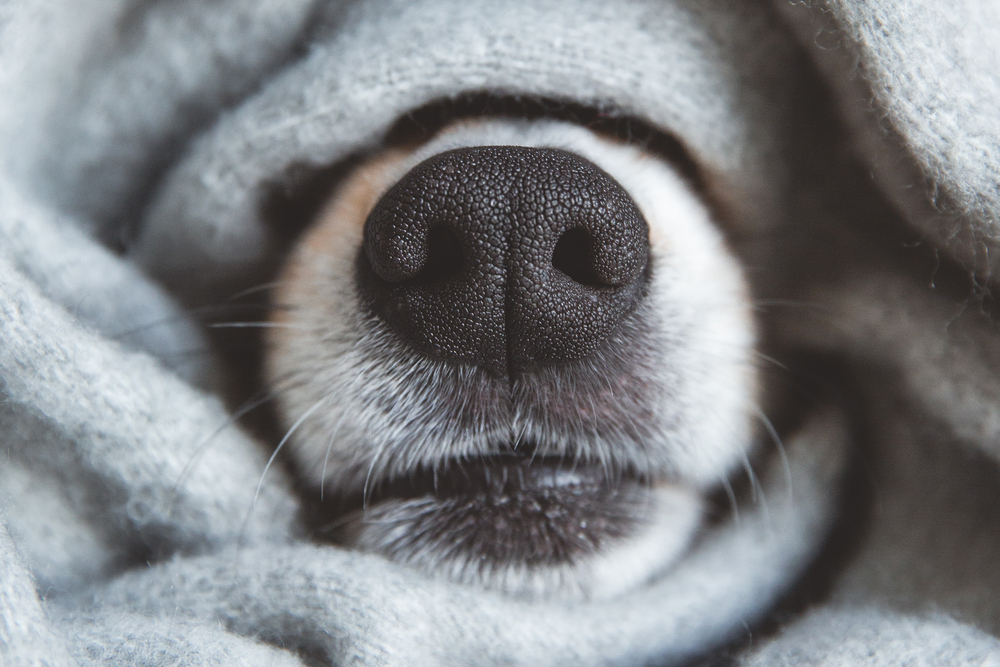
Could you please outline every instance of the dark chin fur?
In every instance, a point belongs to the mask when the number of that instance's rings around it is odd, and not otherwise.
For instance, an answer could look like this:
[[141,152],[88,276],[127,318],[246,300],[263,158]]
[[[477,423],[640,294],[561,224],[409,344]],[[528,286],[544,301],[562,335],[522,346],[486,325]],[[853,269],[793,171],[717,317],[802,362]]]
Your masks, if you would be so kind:
[[385,555],[393,560],[430,565],[437,561],[474,569],[527,568],[572,564],[580,558],[596,553],[608,541],[626,538],[642,525],[649,508],[646,486],[629,477],[609,481],[603,472],[586,466],[573,467],[556,460],[506,456],[454,464],[440,471],[423,470],[371,491],[367,498],[342,501],[345,514],[322,531],[343,544]]

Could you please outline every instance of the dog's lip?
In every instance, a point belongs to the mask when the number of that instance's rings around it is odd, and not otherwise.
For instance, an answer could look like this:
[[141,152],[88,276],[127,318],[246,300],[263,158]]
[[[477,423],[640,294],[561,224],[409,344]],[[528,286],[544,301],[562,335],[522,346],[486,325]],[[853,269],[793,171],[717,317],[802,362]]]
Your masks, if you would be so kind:
[[652,487],[650,481],[628,472],[610,470],[600,463],[569,460],[565,457],[524,454],[513,451],[444,462],[435,467],[418,467],[405,476],[370,482],[365,490],[347,494],[326,493],[318,512],[326,519],[320,521],[317,537],[338,542],[343,528],[384,507],[413,501],[430,502],[439,508],[474,505],[484,503],[502,512],[503,505],[523,508],[526,503],[535,507],[541,500],[543,505],[551,501],[611,509],[622,503],[633,504]]
[[442,462],[435,466],[419,466],[404,476],[369,482],[363,491],[334,497],[343,512],[366,508],[387,500],[431,497],[441,500],[466,496],[492,495],[498,497],[527,492],[573,488],[577,493],[607,493],[623,486],[633,486],[643,483],[635,476],[626,472],[611,473],[606,467],[596,463],[570,460],[564,457],[526,454],[512,452],[483,455],[475,458],[455,459]]
[[390,558],[405,561],[446,558],[478,563],[475,567],[498,566],[532,567],[571,564],[578,558],[598,552],[606,542],[625,539],[647,520],[653,502],[650,483],[631,475],[610,475],[601,464],[569,461],[559,457],[525,456],[501,454],[449,462],[436,468],[414,470],[409,476],[372,485],[365,494],[339,499],[326,507],[327,522],[314,534],[320,540],[382,553]]

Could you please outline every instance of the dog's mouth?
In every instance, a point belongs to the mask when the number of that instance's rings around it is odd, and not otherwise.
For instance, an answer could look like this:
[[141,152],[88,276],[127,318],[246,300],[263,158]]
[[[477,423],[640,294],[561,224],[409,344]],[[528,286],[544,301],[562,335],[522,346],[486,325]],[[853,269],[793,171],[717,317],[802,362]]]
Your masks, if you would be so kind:
[[701,499],[697,493],[680,485],[651,481],[627,472],[612,473],[599,463],[574,462],[558,457],[505,453],[464,460],[452,460],[435,467],[418,467],[404,477],[369,483],[367,491],[345,496],[328,495],[313,506],[317,539],[371,553],[414,567],[426,574],[528,598],[552,596],[596,598],[619,594],[666,567],[687,545],[701,520]]
[[427,559],[461,561],[457,566],[474,568],[570,566],[583,558],[601,551],[609,542],[626,539],[647,524],[652,507],[649,484],[627,474],[611,476],[598,465],[570,463],[560,458],[502,454],[463,461],[450,461],[437,468],[420,467],[407,477],[371,485],[367,492],[339,499],[330,505],[339,516],[319,531],[329,539],[368,551],[379,552],[395,560],[428,564]]

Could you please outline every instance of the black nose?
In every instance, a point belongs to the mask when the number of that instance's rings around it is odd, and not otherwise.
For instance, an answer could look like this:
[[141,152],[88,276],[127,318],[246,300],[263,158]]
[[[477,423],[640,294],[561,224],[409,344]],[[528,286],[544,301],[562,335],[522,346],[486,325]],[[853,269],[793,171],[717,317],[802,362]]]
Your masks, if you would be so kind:
[[478,364],[499,376],[513,375],[532,365],[585,358],[600,346],[637,304],[643,293],[648,263],[648,227],[635,203],[614,179],[590,161],[563,150],[502,146],[457,149],[436,155],[416,166],[382,197],[365,222],[363,251],[358,261],[358,284],[364,305],[419,350],[435,357]]

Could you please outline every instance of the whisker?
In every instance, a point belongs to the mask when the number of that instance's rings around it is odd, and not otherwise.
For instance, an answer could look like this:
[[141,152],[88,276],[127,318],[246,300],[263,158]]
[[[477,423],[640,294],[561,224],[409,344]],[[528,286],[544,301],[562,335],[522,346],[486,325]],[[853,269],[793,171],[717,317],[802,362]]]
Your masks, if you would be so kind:
[[227,301],[234,301],[248,295],[255,294],[269,290],[272,288],[289,281],[284,281],[278,280],[276,281],[272,281],[248,288],[239,291],[228,297]]
[[749,459],[744,451],[742,454],[742,462],[745,473],[750,483],[751,493],[751,503],[756,504],[758,500],[758,491],[762,492],[762,488],[758,481]]
[[751,351],[756,358],[769,363],[782,370],[789,371],[790,369],[786,364],[779,360],[766,354],[762,353],[755,349]]
[[255,492],[252,507],[255,507],[264,480],[266,475],[277,456],[285,444],[306,419],[322,405],[329,397],[325,396],[318,400],[304,413],[297,420],[281,440],[268,460],[262,473]]
[[171,506],[178,500],[179,487],[197,462],[207,449],[210,443],[222,432],[233,425],[245,415],[276,397],[276,393],[264,387],[249,398],[217,428],[197,445],[194,452],[179,474],[171,490]]
[[733,513],[734,523],[738,529],[741,523],[738,502],[733,487],[729,480],[727,475],[723,474],[721,478],[721,482],[730,504]]
[[362,510],[367,510],[369,498],[369,486],[373,471],[377,462],[382,455],[386,448],[386,444],[383,442],[379,447],[372,459],[367,472],[363,488],[362,499]]
[[212,323],[206,324],[207,328],[275,328],[281,328],[303,330],[309,330],[308,326],[289,323],[273,322],[232,322]]
[[765,524],[771,527],[771,521],[768,503],[764,489],[758,478],[745,451],[742,455],[745,470],[751,483],[751,501],[756,505],[759,501]]
[[789,496],[789,503],[793,502],[793,478],[790,464],[787,453],[780,436],[773,424],[758,404],[751,402],[751,406],[759,420],[761,421],[775,445],[781,460]]
[[324,458],[321,474],[320,501],[324,500],[324,491],[325,487],[326,473],[328,462],[335,438],[339,433],[340,429],[346,418],[348,411],[343,410],[337,423],[331,433],[327,446]]
[[313,535],[319,535],[331,532],[340,528],[345,525],[358,521],[364,522],[364,514],[367,513],[363,510],[359,511],[350,512],[329,522],[324,524],[313,531]]
[[287,304],[269,303],[260,303],[258,304],[218,304],[191,308],[175,315],[155,319],[128,329],[107,333],[108,337],[116,340],[140,333],[156,327],[175,322],[193,320],[203,325],[205,316],[224,313],[231,313],[249,309],[260,310],[292,310],[296,307]]

